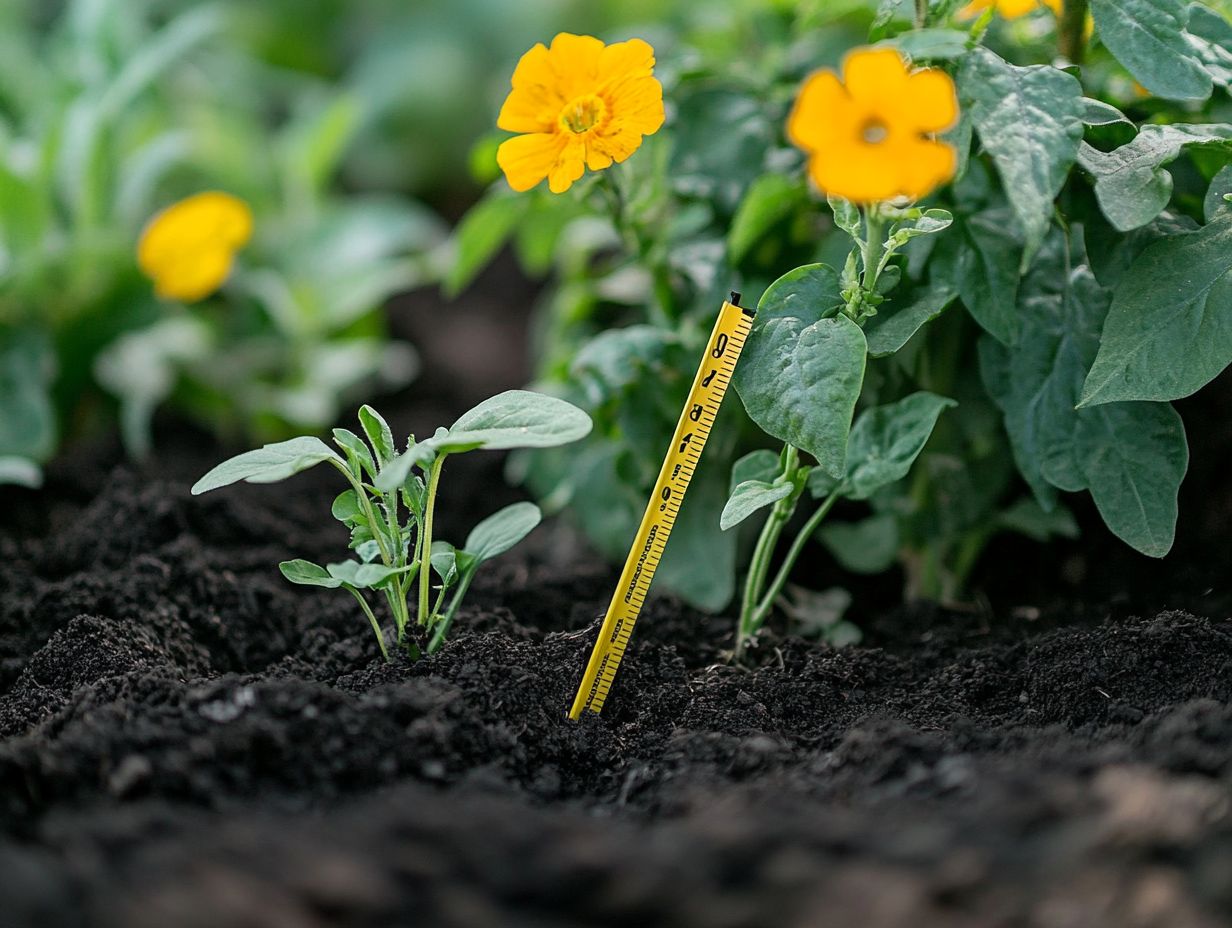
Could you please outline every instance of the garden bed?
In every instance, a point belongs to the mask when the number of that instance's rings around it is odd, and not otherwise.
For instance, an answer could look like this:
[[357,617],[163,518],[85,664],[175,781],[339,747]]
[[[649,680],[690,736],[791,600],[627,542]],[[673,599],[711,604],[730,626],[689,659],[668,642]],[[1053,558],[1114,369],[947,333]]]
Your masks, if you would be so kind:
[[[0,893],[4,925],[508,925],[1216,926],[1232,914],[1232,626],[1218,613],[1165,612],[1134,618],[1135,602],[1013,608],[1013,591],[975,612],[912,606],[865,618],[866,643],[843,651],[789,636],[766,640],[751,671],[724,664],[733,621],[692,612],[664,596],[650,602],[605,713],[576,724],[564,719],[616,576],[555,521],[481,574],[448,646],[433,658],[385,665],[348,598],[285,584],[273,565],[289,556],[328,558],[339,540],[318,529],[335,487],[327,473],[303,475],[283,488],[243,487],[197,499],[186,488],[219,454],[189,434],[165,437],[157,469],[121,464],[113,448],[79,453],[41,493],[8,492],[0,544]],[[441,522],[453,537],[506,497],[496,454],[459,462]],[[1075,546],[1055,577],[1078,572],[1096,588],[1119,563]],[[394,427],[439,420],[437,410],[406,409]],[[1064,581],[1022,580],[1035,597]],[[1201,604],[1203,589],[1176,601]]]

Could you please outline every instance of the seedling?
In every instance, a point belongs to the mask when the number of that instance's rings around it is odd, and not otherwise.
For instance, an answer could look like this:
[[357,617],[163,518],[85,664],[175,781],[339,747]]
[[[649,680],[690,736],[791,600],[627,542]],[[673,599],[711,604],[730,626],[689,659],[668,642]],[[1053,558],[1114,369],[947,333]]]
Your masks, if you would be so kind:
[[[347,429],[334,429],[333,438],[341,455],[316,437],[299,437],[241,454],[215,467],[191,488],[194,496],[238,482],[274,483],[325,462],[337,469],[351,485],[333,501],[332,515],[350,530],[350,548],[358,558],[321,566],[300,558],[280,563],[280,571],[292,583],[346,590],[356,599],[372,627],[383,655],[390,658],[381,624],[361,591],[376,590],[385,597],[395,624],[397,645],[415,653],[417,647],[409,636],[410,616],[408,598],[418,579],[417,622],[428,635],[429,653],[441,647],[480,564],[516,546],[539,522],[542,514],[532,503],[513,503],[477,524],[460,549],[432,537],[435,504],[444,462],[449,455],[480,449],[546,448],[579,440],[591,430],[590,416],[563,400],[518,389],[494,396],[465,413],[449,428],[438,428],[432,438],[418,443],[412,435],[399,455],[389,425],[372,407],[362,406],[357,415],[367,442]],[[432,597],[433,572],[439,579],[435,601]]]

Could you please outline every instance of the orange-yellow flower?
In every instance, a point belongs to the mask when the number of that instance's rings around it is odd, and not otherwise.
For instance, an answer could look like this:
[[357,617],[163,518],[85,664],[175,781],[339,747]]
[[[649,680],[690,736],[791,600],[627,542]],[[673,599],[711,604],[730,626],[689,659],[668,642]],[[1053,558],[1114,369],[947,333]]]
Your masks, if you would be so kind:
[[155,216],[143,231],[137,250],[138,263],[143,272],[154,281],[156,293],[161,297],[189,302],[204,299],[220,288],[230,273],[236,252],[250,240],[253,227],[252,213],[245,202],[227,193],[210,191],[191,196],[172,205]]
[[972,0],[958,13],[961,18],[973,18],[990,8],[994,8],[1003,17],[1012,19],[1021,17],[1043,7],[1050,9],[1056,15],[1061,16],[1063,0]]
[[809,174],[824,192],[858,203],[869,203],[904,196],[918,199],[953,176],[956,166],[955,149],[931,136],[954,125],[959,110],[953,80],[943,71],[931,69],[912,71],[897,51],[886,47],[854,50],[844,61],[842,81],[833,71],[819,71],[807,78],[787,122],[789,139],[809,154]]
[[521,134],[502,143],[496,157],[511,187],[521,192],[530,189],[546,178],[553,193],[565,192],[589,168],[595,172],[627,159],[641,144],[643,137],[656,132],[665,120],[661,85],[652,73],[655,60],[653,48],[640,38],[605,46],[598,38],[561,33],[554,38],[549,49],[539,42],[521,58],[511,79],[512,89],[500,111],[497,127]]

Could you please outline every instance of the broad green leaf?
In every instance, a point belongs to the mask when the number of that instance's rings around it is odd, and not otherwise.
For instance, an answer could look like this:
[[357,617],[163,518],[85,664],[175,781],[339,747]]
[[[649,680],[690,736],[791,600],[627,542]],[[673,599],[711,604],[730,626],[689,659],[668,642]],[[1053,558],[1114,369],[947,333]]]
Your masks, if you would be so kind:
[[734,488],[720,516],[720,528],[725,531],[739,524],[759,510],[791,495],[794,489],[790,482],[772,483],[761,480],[746,480]]
[[1173,185],[1172,175],[1162,167],[1177,158],[1187,145],[1218,145],[1232,152],[1232,127],[1223,125],[1150,125],[1144,125],[1131,142],[1110,152],[1102,152],[1085,143],[1081,146],[1079,160],[1080,166],[1094,178],[1096,196],[1103,212],[1113,226],[1122,231],[1129,231],[1145,225],[1161,213],[1170,201]]
[[194,496],[241,481],[253,483],[271,483],[280,481],[325,461],[343,463],[342,458],[317,438],[300,437],[286,441],[267,445],[232,458],[215,467],[194,484],[191,491]]
[[914,238],[938,233],[950,227],[953,221],[953,215],[947,210],[934,208],[918,211],[919,215],[904,221],[898,225],[886,243],[887,247],[897,250]]
[[442,540],[435,540],[432,545],[430,561],[433,570],[441,579],[443,588],[453,584],[458,577],[458,551],[449,543]]
[[1023,317],[1023,336],[1011,350],[987,338],[980,342],[980,362],[989,391],[1003,411],[1016,463],[1045,511],[1055,509],[1057,488],[1068,491],[1089,490],[1107,526],[1126,542],[1147,555],[1162,556],[1170,547],[1175,529],[1177,492],[1187,464],[1187,447],[1181,420],[1167,403],[1119,403],[1093,408],[1075,408],[1084,377],[1099,348],[1099,335],[1111,298],[1083,265],[1076,268],[1067,280],[1061,272],[1065,259],[1059,248],[1032,271],[1019,304]]
[[390,567],[382,564],[345,561],[327,565],[327,571],[330,576],[344,585],[356,589],[379,588],[386,584],[392,577],[405,574],[413,577],[418,568],[418,561],[401,567]]
[[361,466],[363,471],[373,478],[377,475],[377,468],[372,454],[369,448],[360,437],[348,429],[334,428],[332,432],[335,442],[346,452],[348,457]]
[[804,188],[802,182],[794,177],[776,173],[762,175],[754,182],[746,193],[731,223],[727,241],[729,257],[733,264],[739,264],[749,253],[777,225],[791,215],[803,198]]
[[963,57],[968,51],[972,41],[971,35],[967,31],[942,28],[925,28],[906,32],[879,44],[897,47],[905,55],[914,62],[935,61],[945,61]]
[[897,560],[900,542],[897,520],[892,513],[880,513],[856,522],[824,522],[819,529],[818,537],[844,569],[863,574],[876,574],[888,570]]
[[336,589],[343,586],[343,581],[332,576],[325,568],[303,559],[295,559],[279,563],[279,568],[284,577],[294,584],[316,586],[331,589]]
[[1074,452],[1092,497],[1106,524],[1116,535],[1143,554],[1162,558],[1172,548],[1178,512],[1178,491],[1188,467],[1188,447],[1182,419],[1170,405],[1157,403],[1118,403],[1080,411],[1074,435]]
[[593,426],[589,415],[571,403],[545,394],[522,390],[510,390],[486,400],[462,415],[448,430],[441,429],[431,439],[419,443],[391,461],[375,481],[379,489],[389,492],[401,487],[409,475],[412,467],[436,454],[459,453],[475,449],[502,450],[517,448],[548,448],[576,441],[586,436]]
[[927,323],[938,316],[953,303],[957,296],[957,290],[950,280],[943,279],[932,281],[911,293],[901,307],[897,301],[886,302],[879,307],[878,314],[867,321],[864,327],[870,357],[881,357],[891,355],[900,349]]
[[378,464],[383,467],[397,454],[391,429],[381,415],[374,409],[367,405],[362,405],[357,415],[370,444],[374,450]]
[[43,475],[39,466],[34,462],[28,459],[14,456],[2,456],[0,460],[0,485],[9,484],[19,485],[31,488],[39,488],[43,482]]
[[335,519],[346,524],[351,525],[366,523],[366,515],[361,507],[355,489],[348,489],[336,497],[331,507],[331,513]]
[[766,449],[758,449],[747,454],[736,461],[732,467],[730,482],[730,488],[733,492],[739,484],[749,480],[758,480],[771,483],[779,474],[781,469],[780,454]]
[[820,264],[801,267],[781,277],[763,295],[735,377],[735,386],[750,417],[767,433],[814,456],[822,469],[834,475],[843,474],[852,415],[863,384],[867,347],[863,332],[847,315],[823,316],[842,304],[837,275],[831,267]]
[[1196,1],[1188,7],[1189,18],[1187,39],[1207,72],[1214,81],[1225,87],[1232,83],[1232,25],[1225,16]]
[[981,142],[992,157],[1003,180],[1004,189],[1025,233],[1024,263],[1034,255],[1051,224],[1054,199],[1060,191],[1076,159],[1083,134],[1083,97],[1080,83],[1072,75],[1050,66],[1013,66],[985,48],[976,49],[964,59],[957,78],[960,98],[968,110]]
[[1216,377],[1232,360],[1232,230],[1232,215],[1190,233],[1164,239],[1145,249],[1118,285],[1104,327],[1099,351],[1083,389],[1082,406],[1129,400],[1173,400],[1192,394]]
[[1004,344],[1011,344],[1016,340],[1019,327],[1016,300],[1019,282],[1019,267],[1023,259],[1023,246],[1014,228],[1014,220],[1008,208],[998,207],[967,216],[955,223],[956,233],[942,238],[933,261],[933,276],[957,289],[964,305],[981,327]]
[[502,509],[478,523],[469,534],[464,545],[465,552],[473,556],[477,564],[490,559],[511,549],[530,533],[541,522],[542,514],[538,506],[528,502],[516,502]]
[[48,459],[55,449],[58,429],[50,392],[56,371],[56,360],[50,339],[43,333],[27,329],[0,330],[0,455],[25,458],[36,462]]
[[1130,268],[1146,248],[1158,241],[1193,231],[1199,228],[1198,223],[1184,215],[1166,210],[1146,225],[1127,233],[1116,230],[1107,222],[1097,217],[1091,217],[1084,227],[1084,241],[1092,270],[1100,284],[1106,288],[1115,289]]
[[1211,94],[1211,81],[1186,38],[1187,15],[1183,0],[1091,0],[1090,7],[1100,40],[1139,83],[1154,95],[1173,100],[1203,100]]
[[917,392],[896,402],[865,411],[857,419],[851,432],[847,471],[843,484],[843,495],[853,499],[867,499],[875,490],[905,477],[930,436],[938,418],[944,410],[957,405],[954,400],[925,392]]
[[1085,124],[1091,126],[1126,125],[1137,130],[1132,121],[1113,105],[1093,98],[1084,97],[1082,101],[1083,107],[1083,114],[1082,119]]
[[1204,201],[1204,217],[1206,222],[1210,223],[1221,217],[1232,215],[1232,204],[1225,198],[1232,193],[1232,163],[1220,169],[1209,185]]
[[447,436],[434,440],[441,452],[448,453],[480,447],[490,450],[551,447],[570,443],[585,437],[593,427],[589,415],[571,403],[545,394],[522,390],[510,390],[486,400],[464,414],[449,428]]
[[455,296],[466,288],[509,239],[527,208],[528,199],[511,193],[502,183],[493,187],[485,197],[469,211],[458,226],[455,236],[456,255],[444,281],[443,288],[450,297]]
[[1023,497],[997,516],[997,522],[1003,528],[1026,536],[1037,542],[1045,542],[1055,537],[1061,537],[1070,539],[1077,538],[1080,533],[1079,527],[1073,515],[1065,506],[1058,503],[1051,512],[1045,511],[1033,497]]

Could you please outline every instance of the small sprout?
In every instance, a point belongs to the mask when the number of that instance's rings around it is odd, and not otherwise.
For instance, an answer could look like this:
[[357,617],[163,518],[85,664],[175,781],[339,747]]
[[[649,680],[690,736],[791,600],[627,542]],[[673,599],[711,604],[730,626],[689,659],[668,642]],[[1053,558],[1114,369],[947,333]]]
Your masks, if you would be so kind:
[[[480,564],[512,548],[540,523],[541,513],[533,503],[513,503],[477,524],[460,549],[433,537],[433,514],[443,463],[449,455],[479,449],[545,448],[582,439],[592,429],[589,415],[563,400],[527,391],[508,391],[488,400],[461,416],[450,429],[441,428],[429,439],[418,443],[411,437],[404,452],[398,453],[388,424],[372,407],[362,406],[358,416],[366,441],[347,429],[334,429],[333,436],[341,455],[315,437],[300,437],[247,452],[216,466],[192,487],[194,496],[241,481],[274,483],[327,461],[345,477],[351,486],[334,499],[330,514],[350,530],[350,548],[358,558],[322,566],[298,558],[279,564],[283,576],[292,583],[346,590],[357,600],[376,636],[383,655],[390,658],[382,627],[362,591],[375,590],[386,598],[395,623],[397,644],[411,651],[409,595],[418,578],[418,623],[429,635],[428,652],[440,649]],[[439,579],[434,603],[431,596],[433,575]]]

